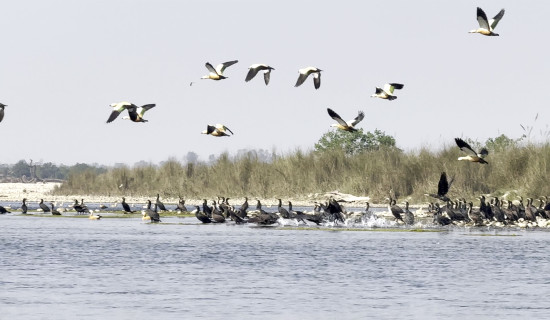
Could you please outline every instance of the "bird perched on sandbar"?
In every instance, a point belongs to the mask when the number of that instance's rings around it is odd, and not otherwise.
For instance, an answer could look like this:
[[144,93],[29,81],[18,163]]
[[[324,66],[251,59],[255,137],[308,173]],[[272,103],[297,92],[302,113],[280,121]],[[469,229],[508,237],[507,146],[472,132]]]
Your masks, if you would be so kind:
[[295,85],[295,87],[298,87],[303,84],[310,74],[313,74],[313,80],[315,89],[319,89],[319,88],[321,84],[321,72],[322,70],[315,67],[305,67],[307,68],[299,69],[299,76]]
[[355,118],[351,120],[347,121],[343,120],[338,114],[331,109],[327,108],[328,113],[331,117],[333,119],[338,122],[336,124],[332,124],[331,127],[335,127],[342,130],[350,132],[358,131],[355,127],[358,123],[364,119],[364,113],[361,111],[358,112],[358,116]]
[[238,60],[232,60],[234,61],[230,61],[219,64],[218,64],[215,69],[209,62],[206,62],[205,66],[210,72],[209,74],[202,77],[200,78],[203,79],[220,80],[228,78],[229,77],[224,76],[223,73],[226,68],[238,62]]
[[207,125],[207,129],[202,131],[201,133],[218,137],[227,136],[231,136],[225,132],[228,131],[233,135],[233,132],[228,128],[224,125],[220,124],[216,124],[214,125]]
[[470,30],[469,33],[478,33],[487,36],[499,36],[499,34],[492,32],[502,18],[506,10],[501,9],[499,13],[495,15],[493,19],[489,20],[488,19],[484,11],[479,7],[477,7],[477,18],[479,25],[479,29]]
[[266,85],[268,85],[270,80],[270,76],[271,70],[274,70],[274,68],[270,66],[263,64],[254,64],[249,67],[249,71],[246,76],[245,81],[248,82],[254,78],[259,71],[264,71],[264,81]]
[[376,87],[375,93],[371,95],[371,97],[375,97],[383,99],[386,99],[391,101],[397,99],[397,96],[393,95],[394,90],[396,89],[401,90],[404,86],[403,84],[395,83],[385,83],[384,88]]
[[487,164],[489,163],[483,159],[488,155],[488,151],[486,148],[482,148],[479,152],[476,152],[468,143],[463,140],[459,138],[455,138],[455,141],[458,147],[463,151],[469,153],[468,155],[461,157],[458,158],[458,160],[463,160],[473,162],[477,162],[483,164]]

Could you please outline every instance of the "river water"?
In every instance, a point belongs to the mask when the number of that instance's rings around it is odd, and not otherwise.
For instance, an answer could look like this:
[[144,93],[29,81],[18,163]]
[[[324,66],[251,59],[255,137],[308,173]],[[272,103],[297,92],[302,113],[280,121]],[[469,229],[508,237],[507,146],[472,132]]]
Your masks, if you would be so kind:
[[136,218],[107,218],[97,221],[82,218],[0,215],[1,240],[0,319],[202,319],[532,319],[541,319],[550,317],[550,260],[548,256],[550,233],[540,230],[497,230],[456,228],[425,232],[396,231],[382,228],[353,231],[335,228],[306,229],[227,224],[202,225],[194,218],[167,217],[161,224],[146,223]]

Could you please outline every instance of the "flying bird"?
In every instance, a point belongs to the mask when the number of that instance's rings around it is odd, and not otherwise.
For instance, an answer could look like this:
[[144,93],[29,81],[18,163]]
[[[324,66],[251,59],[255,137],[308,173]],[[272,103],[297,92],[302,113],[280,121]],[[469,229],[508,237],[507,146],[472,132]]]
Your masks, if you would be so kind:
[[446,172],[442,172],[438,183],[438,187],[437,194],[424,194],[433,197],[446,202],[451,200],[447,197],[447,195],[450,187],[454,180],[452,177],[450,183],[447,178]]
[[457,145],[462,151],[470,153],[466,156],[462,157],[459,157],[458,160],[464,160],[472,162],[478,162],[482,164],[487,164],[489,163],[483,159],[488,155],[488,150],[485,148],[481,148],[480,152],[476,152],[468,143],[463,140],[459,138],[455,138],[455,141]]
[[304,83],[307,78],[310,74],[313,74],[313,80],[315,89],[319,89],[321,82],[321,73],[320,73],[322,70],[315,67],[305,67],[307,68],[299,69],[299,76],[295,85],[295,87],[298,87]]
[[107,123],[110,123],[116,119],[119,115],[122,112],[132,105],[130,102],[124,102],[115,103],[111,103],[110,105],[113,109],[107,121]]
[[222,80],[228,78],[223,75],[224,70],[228,67],[238,62],[238,60],[232,60],[234,61],[230,61],[219,64],[218,64],[215,69],[209,62],[206,62],[205,67],[211,72],[207,75],[202,77],[201,79]]
[[331,109],[327,107],[328,114],[337,122],[336,124],[332,124],[331,127],[335,127],[342,130],[350,132],[358,131],[354,128],[358,123],[364,119],[364,113],[361,111],[358,112],[358,116],[355,118],[351,120],[347,121],[343,120],[338,114]]
[[0,103],[0,123],[3,120],[4,116],[4,109],[6,105],[7,107],[7,105]]
[[143,114],[144,116],[145,112],[155,107],[155,104],[149,104],[138,107],[136,105],[132,104],[131,106],[127,108],[128,112],[128,116],[123,117],[122,119],[128,119],[134,122],[148,122],[148,120],[144,119],[143,118]]
[[129,119],[134,122],[148,122],[148,120],[143,119],[143,116],[146,111],[156,106],[153,104],[149,104],[138,107],[134,104],[129,102],[125,102],[113,103],[110,105],[113,109],[106,123],[110,123],[118,117],[120,113],[127,109],[129,115],[122,118],[124,119]]
[[224,125],[220,124],[216,124],[214,125],[207,125],[207,129],[201,132],[201,133],[218,137],[227,136],[231,136],[225,132],[228,131],[233,135],[233,132],[228,128]]
[[398,89],[399,90],[403,88],[404,86],[403,84],[395,83],[386,83],[383,89],[378,87],[376,87],[376,91],[375,92],[371,97],[377,97],[382,99],[386,99],[391,101],[397,99],[397,96],[393,95],[394,89]]
[[502,18],[506,10],[502,9],[497,15],[495,15],[493,19],[489,20],[488,19],[485,13],[481,8],[477,7],[477,19],[479,24],[479,28],[474,30],[470,30],[469,33],[479,33],[486,36],[499,36],[499,34],[492,32]]
[[254,78],[259,71],[264,71],[264,81],[267,86],[270,80],[270,76],[271,70],[274,70],[274,68],[270,66],[263,64],[254,64],[249,67],[249,71],[247,74],[245,81],[247,82]]

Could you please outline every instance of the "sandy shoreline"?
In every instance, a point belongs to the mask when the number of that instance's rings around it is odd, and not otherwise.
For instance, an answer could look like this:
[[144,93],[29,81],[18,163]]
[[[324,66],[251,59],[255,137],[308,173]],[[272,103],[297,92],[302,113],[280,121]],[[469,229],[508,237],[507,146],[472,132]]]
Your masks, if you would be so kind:
[[[0,183],[0,202],[18,202],[25,198],[30,202],[39,202],[41,198],[46,202],[60,202],[69,203],[74,201],[74,199],[84,199],[86,203],[92,203],[111,204],[121,201],[121,196],[77,195],[53,195],[52,190],[61,183],[48,182],[46,183]],[[345,207],[364,207],[368,197],[356,197],[352,195],[342,194],[335,191],[321,194],[311,194],[302,198],[298,198],[290,199],[294,206],[313,206],[315,201],[324,202],[332,195],[337,199],[345,199]],[[128,195],[125,200],[129,203],[144,203],[148,200],[155,201],[156,195],[152,195],[149,197]],[[260,202],[267,207],[277,206],[277,198],[260,198]],[[186,199],[186,205],[190,206],[202,204],[203,199]],[[161,196],[161,200],[166,204],[177,204],[179,199],[175,198],[165,198]],[[239,205],[243,203],[245,199],[243,198],[231,198],[230,203],[234,205]],[[249,201],[251,207],[255,206],[256,198],[250,198]],[[372,207],[386,207],[386,204],[371,204]],[[289,199],[283,199],[283,205],[286,206]]]

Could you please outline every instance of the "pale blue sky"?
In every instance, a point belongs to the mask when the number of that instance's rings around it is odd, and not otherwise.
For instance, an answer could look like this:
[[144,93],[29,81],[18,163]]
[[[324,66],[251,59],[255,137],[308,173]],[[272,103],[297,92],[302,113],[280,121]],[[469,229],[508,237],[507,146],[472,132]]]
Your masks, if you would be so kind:
[[[231,154],[242,148],[276,150],[284,154],[296,149],[309,150],[333,122],[325,110],[329,106],[346,119],[354,117],[360,109],[367,115],[359,127],[371,131],[377,128],[395,137],[400,148],[411,150],[426,147],[437,149],[459,136],[480,141],[503,134],[516,138],[523,133],[520,124],[535,126],[534,134],[545,127],[550,118],[545,96],[549,70],[546,20],[550,7],[547,1],[530,1],[528,5],[518,1],[288,1],[26,1],[0,2],[2,41],[0,68],[0,102],[7,104],[5,120],[0,124],[2,163],[14,163],[21,159],[70,164],[78,162],[112,164],[120,161],[132,164],[141,160],[159,162],[174,157],[180,160],[191,150],[206,160],[209,155],[227,151]],[[147,123],[132,123],[120,118],[109,124],[105,123],[111,111],[109,104],[126,100],[138,104],[157,103],[156,107],[146,114]],[[482,7],[490,18],[505,7],[506,13],[496,29],[501,37],[487,37],[467,32],[477,27],[476,6]],[[207,71],[203,64],[208,61],[214,65],[237,58],[240,62],[226,70],[227,79],[222,81],[199,80]],[[315,91],[311,79],[299,88],[294,88],[299,68],[313,66],[323,69],[321,89]],[[369,97],[376,87],[386,82],[399,82],[406,85],[392,102]],[[248,67],[256,62],[274,66],[269,87],[264,85],[261,76],[248,83],[244,82]],[[229,138],[216,138],[199,134],[208,124],[223,123],[236,134]]]

